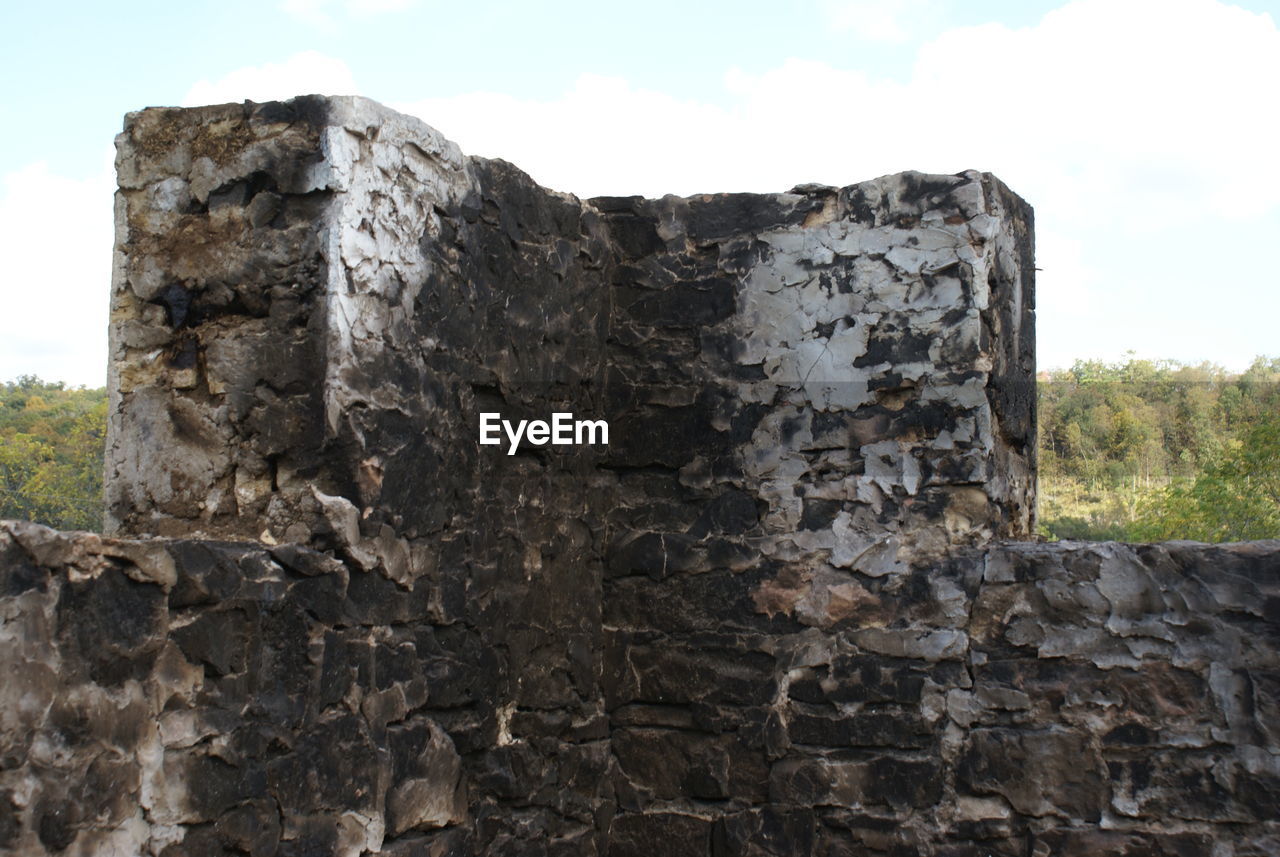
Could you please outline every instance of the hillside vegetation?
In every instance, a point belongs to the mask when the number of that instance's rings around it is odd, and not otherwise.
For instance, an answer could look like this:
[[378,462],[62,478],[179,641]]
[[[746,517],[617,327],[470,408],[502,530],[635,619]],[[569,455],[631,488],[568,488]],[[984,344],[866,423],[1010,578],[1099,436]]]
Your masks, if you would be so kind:
[[[1131,359],[1121,363],[1079,361],[1069,369],[1045,373],[1039,378],[1040,534],[1048,538],[1141,541],[1184,539],[1207,541],[1280,538],[1280,358],[1259,358],[1245,373],[1233,374],[1211,364],[1189,365]],[[105,389],[74,389],[28,376],[0,386],[0,517],[29,519],[64,529],[100,530],[102,523],[102,470],[106,417]]]
[[0,386],[0,518],[29,519],[64,529],[100,530],[102,525],[102,486],[107,407],[106,389],[67,388],[61,383],[47,383],[29,375]]
[[1216,542],[1280,537],[1280,359],[1258,358],[1246,372],[1234,375],[1212,364],[1189,365],[1132,359],[1116,364],[1078,361],[1071,369],[1046,373],[1039,379],[1040,473],[1040,528],[1049,538],[1114,539],[1132,541],[1187,539]]

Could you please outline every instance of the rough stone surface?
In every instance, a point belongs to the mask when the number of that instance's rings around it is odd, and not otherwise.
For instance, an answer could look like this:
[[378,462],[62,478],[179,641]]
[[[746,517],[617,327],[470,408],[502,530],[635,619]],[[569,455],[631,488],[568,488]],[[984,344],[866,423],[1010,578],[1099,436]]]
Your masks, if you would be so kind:
[[[1280,659],[1280,541],[1236,545],[1000,544],[864,582],[884,612],[816,629],[789,615],[761,613],[742,597],[733,622],[715,596],[686,597],[684,611],[621,610],[616,592],[588,632],[559,650],[557,670],[545,671],[555,637],[525,635],[522,652],[490,628],[501,585],[471,577],[464,612],[450,615],[434,581],[405,590],[379,575],[306,548],[184,540],[121,542],[13,522],[0,532],[0,846],[14,854],[238,854],[959,855],[1263,855],[1280,848],[1280,735],[1276,730]],[[656,601],[713,572],[691,569],[660,580],[636,574],[630,605]],[[578,688],[599,688],[598,709],[571,702]],[[144,567],[161,555],[175,574],[159,578]],[[945,630],[948,647],[926,642]]]
[[[402,583],[421,573],[419,554],[474,526],[492,505],[511,506],[503,486],[540,500],[544,522],[608,530],[613,569],[648,564],[653,572],[738,553],[877,576],[950,545],[1032,533],[1034,456],[1032,229],[1030,208],[992,176],[900,174],[841,189],[807,185],[783,194],[581,200],[546,190],[505,162],[469,158],[428,126],[363,99],[310,97],[282,103],[132,113],[118,142],[120,183],[112,330],[112,404],[107,474],[108,530],[122,534],[250,538],[331,548]],[[513,463],[500,448],[478,446],[479,412],[545,419],[556,409],[611,423],[610,445],[573,451],[525,445]],[[822,580],[813,580],[810,601],[818,624],[832,608]]]
[[[1250,856],[1280,853],[1280,542],[1220,546],[1016,543],[1034,529],[1033,267],[1031,210],[993,176],[900,174],[840,189],[805,185],[784,194],[580,200],[543,189],[508,163],[469,158],[427,126],[362,99],[306,97],[288,102],[132,113],[120,138],[107,482],[109,535],[65,534],[15,521],[0,526],[0,853],[40,855],[545,855],[754,857],[1148,855]],[[607,447],[479,446],[478,414],[495,410],[514,420],[565,411],[611,424]]]

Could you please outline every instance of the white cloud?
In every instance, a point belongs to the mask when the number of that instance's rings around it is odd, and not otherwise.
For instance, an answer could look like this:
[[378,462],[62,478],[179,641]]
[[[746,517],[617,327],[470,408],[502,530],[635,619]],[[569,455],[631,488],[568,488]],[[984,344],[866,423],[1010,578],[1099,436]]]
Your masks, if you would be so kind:
[[281,62],[237,69],[214,81],[200,80],[189,89],[182,100],[183,106],[191,106],[235,102],[247,100],[259,101],[282,100],[305,94],[344,95],[357,94],[359,90],[348,66],[341,60],[313,51],[303,51]]
[[[1089,263],[1085,245],[1081,239],[1050,229],[1039,227],[1036,236],[1036,308],[1040,320],[1037,360],[1041,367],[1067,367],[1080,355],[1082,337],[1053,335],[1053,327],[1089,330],[1091,319],[1106,311],[1107,302],[1099,294],[1099,286],[1103,279],[1102,273]],[[1117,341],[1107,343],[1107,348],[1130,347],[1134,343]]]
[[336,16],[365,18],[380,14],[406,10],[417,4],[417,0],[283,0],[280,6],[283,11],[306,23],[327,30],[335,30],[337,26]]
[[841,31],[849,31],[866,40],[891,43],[902,43],[908,41],[921,24],[939,13],[938,4],[932,0],[822,0],[821,9],[830,26]]
[[955,29],[921,47],[912,78],[898,82],[812,60],[791,59],[757,76],[731,70],[725,79],[732,100],[727,108],[633,87],[622,80],[583,74],[572,89],[556,98],[532,101],[487,92],[399,104],[456,139],[468,151],[505,157],[556,187],[581,193],[683,191],[696,188],[773,189],[805,179],[840,184],[907,168],[948,173],[972,167],[996,172],[1027,198],[1061,218],[1142,228],[1158,210],[1165,217],[1253,217],[1280,204],[1280,171],[1265,170],[1280,132],[1280,113],[1263,108],[1267,96],[1280,88],[1280,35],[1272,19],[1209,0],[1074,0],[1030,28],[1012,29],[997,24]]
[[35,162],[4,176],[0,203],[0,256],[5,262],[0,291],[0,382],[25,374],[90,386],[101,386],[106,382],[107,332],[111,268],[113,191],[114,180],[108,151],[103,171],[89,179],[77,180],[52,173],[44,162]]
[[415,0],[347,0],[343,4],[349,13],[357,15],[371,15],[404,10],[416,5]]
[[1269,162],[1280,127],[1280,116],[1259,106],[1280,84],[1280,33],[1271,19],[1211,0],[1077,0],[1047,14],[1037,27],[1014,30],[998,25],[959,29],[943,35],[921,49],[909,95],[938,97],[949,89],[957,96],[945,114],[952,121],[963,120],[961,105],[974,106],[974,96],[982,92],[991,122],[986,134],[972,132],[956,142],[964,155],[992,157],[992,167],[1028,191],[1040,183],[1070,199],[1073,216],[1108,217],[1127,213],[1099,211],[1098,201],[1110,197],[1124,199],[1132,209],[1162,210],[1169,216],[1213,215],[1251,217],[1280,203],[1280,176],[1241,167]]
[[747,131],[741,120],[725,109],[633,87],[622,79],[587,74],[580,76],[571,90],[555,100],[541,101],[518,99],[498,93],[479,93],[394,105],[397,109],[419,116],[455,141],[469,154],[498,157],[516,164],[546,186],[583,195],[691,193],[722,189],[741,177],[739,153],[722,150]]
[[[790,59],[758,75],[729,71],[726,106],[688,100],[585,74],[561,97],[532,102],[484,92],[399,105],[457,140],[467,152],[508,158],[546,185],[582,195],[688,193],[726,190],[777,191],[806,180],[841,185],[907,169],[947,173],[973,168],[994,172],[1036,207],[1040,249],[1040,340],[1046,361],[1110,351],[1120,339],[1144,337],[1169,357],[1192,345],[1185,337],[1157,339],[1166,319],[1182,309],[1155,296],[1210,287],[1218,300],[1202,310],[1202,330],[1238,327],[1232,304],[1280,315],[1278,297],[1250,271],[1273,269],[1265,247],[1224,247],[1185,242],[1187,230],[1228,221],[1243,225],[1280,217],[1280,170],[1269,169],[1280,134],[1280,114],[1268,107],[1280,84],[1280,34],[1273,19],[1212,0],[1074,0],[1025,29],[993,24],[951,30],[921,47],[910,79],[893,81],[824,61]],[[1126,333],[1124,325],[1086,322],[1085,312],[1100,320],[1121,295],[1148,307],[1150,331]],[[1217,269],[1217,282],[1192,284],[1192,272]],[[1138,278],[1120,261],[1139,253],[1144,258]],[[1239,348],[1274,352],[1274,345],[1260,342]]]

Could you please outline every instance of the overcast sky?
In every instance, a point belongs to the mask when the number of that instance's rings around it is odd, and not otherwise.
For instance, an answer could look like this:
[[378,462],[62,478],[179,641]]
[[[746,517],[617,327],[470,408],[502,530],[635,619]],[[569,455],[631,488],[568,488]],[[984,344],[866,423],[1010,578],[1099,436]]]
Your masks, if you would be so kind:
[[1038,343],[1040,368],[1069,366],[1075,358],[1119,359],[1130,348],[1141,357],[1213,362],[1241,370],[1257,355],[1280,356],[1280,0],[1071,0],[811,0],[807,2],[433,2],[429,0],[259,0],[21,3],[0,0],[0,28],[8,37],[0,65],[6,131],[0,142],[0,382],[24,374],[94,386],[105,384],[111,240],[112,142],[125,112],[146,106],[274,99],[305,93],[362,94],[419,116],[473,153],[511,160],[544,185],[581,196],[785,190],[804,181],[844,185],[904,170],[952,173],[971,168],[994,172],[1035,207],[1038,245]]

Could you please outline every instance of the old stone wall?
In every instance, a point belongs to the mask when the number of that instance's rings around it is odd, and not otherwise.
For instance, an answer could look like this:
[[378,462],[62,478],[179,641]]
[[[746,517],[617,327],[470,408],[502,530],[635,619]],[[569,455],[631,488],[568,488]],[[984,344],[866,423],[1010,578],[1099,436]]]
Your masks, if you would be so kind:
[[[130,116],[118,142],[121,180],[112,333],[113,403],[107,474],[109,530],[121,534],[231,536],[334,546],[346,536],[334,517],[354,509],[377,542],[355,546],[385,566],[400,564],[385,545],[429,538],[472,516],[493,475],[516,470],[501,451],[477,443],[478,412],[539,418],[560,407],[613,425],[610,447],[556,455],[525,444],[526,467],[601,483],[622,498],[683,492],[680,505],[761,535],[822,534],[768,547],[769,555],[833,550],[844,568],[878,569],[956,544],[1030,534],[1034,507],[1033,276],[1030,208],[990,175],[932,176],[908,172],[841,189],[806,185],[786,194],[580,200],[543,189],[505,162],[468,158],[429,127],[361,98],[302,98],[282,104],[144,111]],[[693,521],[672,521],[645,528],[690,530]]]
[[[303,98],[285,104],[145,111],[130,118],[119,141],[121,178],[117,279],[113,295],[112,361],[117,375],[107,467],[109,528],[121,533],[207,536],[312,545],[340,557],[386,599],[433,599],[455,642],[476,658],[458,662],[492,705],[484,714],[446,703],[448,728],[495,750],[493,786],[473,808],[492,841],[584,826],[599,799],[607,753],[598,657],[602,536],[589,528],[590,509],[606,506],[591,447],[575,455],[482,455],[477,429],[479,411],[502,411],[508,418],[545,417],[555,410],[597,414],[607,296],[599,270],[609,261],[601,221],[573,198],[548,192],[503,162],[469,159],[427,126],[360,99]],[[573,798],[549,783],[536,798],[504,781],[514,765],[540,770],[581,767],[583,795]],[[542,723],[538,742],[508,746],[511,718]],[[377,613],[369,624],[424,623],[422,614]]]
[[[0,850],[12,854],[299,855],[823,855],[1268,855],[1279,849],[1280,542],[1233,545],[1003,544],[880,578],[833,596],[851,605],[842,618],[819,628],[798,590],[762,598],[745,571],[739,588],[700,570],[619,579],[635,597],[609,599],[603,653],[586,637],[560,661],[564,684],[604,688],[607,716],[582,717],[536,666],[518,665],[484,631],[486,604],[500,599],[496,580],[454,599],[445,586],[420,584],[412,590],[308,548],[183,540],[127,542],[9,522],[0,532]],[[526,681],[545,686],[540,697],[520,689]]]
[[705,574],[680,574],[663,581],[637,577],[616,582],[628,595],[607,600],[608,653],[604,678],[619,785],[609,854],[894,855],[1208,855],[1273,853],[1279,844],[1280,761],[1276,731],[1280,542],[1234,545],[1002,544],[958,554],[949,561],[829,590],[824,612],[807,582],[753,584],[749,571],[733,582]]
[[[1034,295],[1031,209],[990,174],[899,174],[839,189],[808,184],[780,194],[583,200],[546,190],[506,162],[467,157],[431,128],[363,99],[307,97],[288,102],[145,111],[128,116],[119,146],[107,481],[108,535],[63,534],[16,522],[0,530],[0,853],[92,855],[814,855],[1259,855],[1277,850],[1280,545],[1044,545],[1010,542],[1034,531]],[[480,445],[480,413],[517,421],[564,412],[609,422],[607,446]]]

